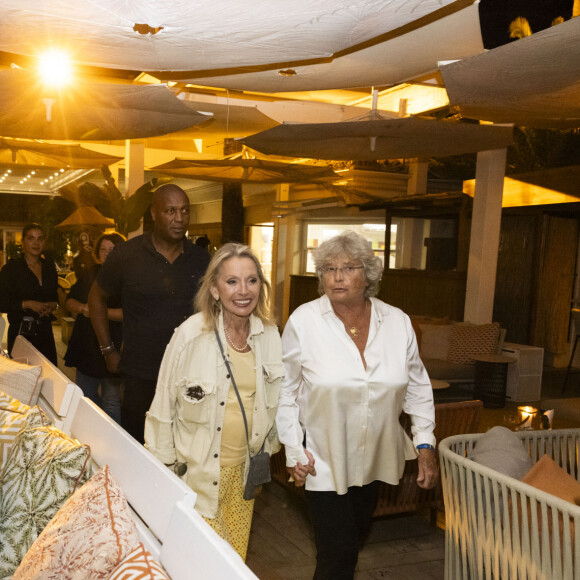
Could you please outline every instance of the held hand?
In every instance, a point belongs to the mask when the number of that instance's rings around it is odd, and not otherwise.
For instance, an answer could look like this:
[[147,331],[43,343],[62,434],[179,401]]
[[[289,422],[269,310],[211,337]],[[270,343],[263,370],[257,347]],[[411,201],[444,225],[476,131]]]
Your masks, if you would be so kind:
[[119,366],[120,358],[120,354],[116,349],[110,353],[104,356],[107,368],[108,371],[113,374],[117,374]]
[[419,451],[418,464],[418,473],[417,482],[418,486],[424,489],[430,489],[434,487],[438,479],[438,470],[439,472],[435,451],[428,449],[422,449]]
[[312,454],[306,449],[304,450],[308,459],[308,465],[302,465],[299,461],[295,466],[288,469],[293,477],[294,481],[296,487],[300,487],[304,485],[308,475],[316,476],[316,471],[314,465],[315,461]]
[[53,312],[57,310],[58,306],[57,302],[44,302],[46,303],[41,303],[43,304],[41,312],[39,313],[41,317],[45,317],[50,316]]

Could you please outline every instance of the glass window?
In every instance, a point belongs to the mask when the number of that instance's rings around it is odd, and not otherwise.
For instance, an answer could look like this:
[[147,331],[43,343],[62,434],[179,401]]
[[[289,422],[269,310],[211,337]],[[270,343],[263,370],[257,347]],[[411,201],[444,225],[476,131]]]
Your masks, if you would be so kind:
[[[321,243],[345,231],[350,230],[359,234],[369,241],[375,253],[381,260],[384,265],[385,257],[385,224],[375,223],[343,224],[331,223],[311,223],[307,225],[306,269],[306,273],[315,273],[313,254],[313,250],[317,248]],[[391,251],[393,251],[396,238],[396,225],[395,228],[395,233],[393,237],[393,228],[391,228]]]
[[457,260],[457,223],[455,219],[439,218],[394,218],[392,222],[397,224],[395,250],[391,252],[391,258],[390,267],[400,269],[439,270],[455,270]]
[[274,226],[267,224],[266,225],[252,226],[250,228],[249,244],[257,257],[262,267],[265,276],[268,281],[272,283],[271,277],[272,273],[272,262],[273,242]]
[[[457,220],[447,218],[406,218],[394,217],[391,222],[391,229],[388,268],[393,269],[448,270],[456,269],[457,253]],[[366,238],[385,266],[385,223],[328,223],[307,223],[305,273],[314,273],[313,251],[323,242],[347,230],[351,230]]]

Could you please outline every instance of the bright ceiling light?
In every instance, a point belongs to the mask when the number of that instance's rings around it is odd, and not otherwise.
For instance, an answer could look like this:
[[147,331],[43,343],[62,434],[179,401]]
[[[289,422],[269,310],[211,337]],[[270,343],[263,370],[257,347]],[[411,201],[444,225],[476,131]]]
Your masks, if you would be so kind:
[[44,83],[54,86],[61,86],[65,85],[70,81],[72,74],[72,66],[68,56],[64,51],[53,49],[39,56],[39,71]]

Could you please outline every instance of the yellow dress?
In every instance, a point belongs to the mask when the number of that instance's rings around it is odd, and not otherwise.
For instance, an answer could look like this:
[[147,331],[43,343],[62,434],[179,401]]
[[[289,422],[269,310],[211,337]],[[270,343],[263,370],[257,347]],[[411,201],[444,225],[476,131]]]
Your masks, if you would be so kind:
[[[243,500],[245,463],[247,456],[247,440],[243,418],[238,400],[233,385],[229,389],[224,419],[221,445],[220,478],[218,500],[218,510],[215,518],[204,518],[213,529],[233,547],[245,561],[252,519],[254,500]],[[256,382],[255,357],[253,352],[240,353],[228,347],[229,360],[244,407],[248,424],[248,432],[251,433]]]

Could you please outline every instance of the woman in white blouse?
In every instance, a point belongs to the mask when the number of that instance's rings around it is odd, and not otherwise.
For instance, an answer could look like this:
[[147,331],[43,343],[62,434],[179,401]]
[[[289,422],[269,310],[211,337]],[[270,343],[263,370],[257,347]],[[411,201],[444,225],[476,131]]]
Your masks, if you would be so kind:
[[[285,446],[287,465],[296,485],[305,485],[314,528],[317,553],[316,579],[353,579],[360,542],[368,530],[376,501],[378,480],[396,485],[402,476],[405,460],[418,458],[418,486],[433,488],[439,475],[434,449],[434,407],[431,384],[419,355],[416,339],[409,318],[400,310],[374,298],[382,273],[382,264],[366,240],[353,232],[346,232],[321,244],[314,255],[321,297],[296,309],[288,320],[282,338],[286,376],[282,388],[276,422],[280,440]],[[399,423],[399,415],[403,410],[411,416],[413,441],[408,438]]]
[[[249,539],[254,500],[244,500],[244,489],[248,474],[248,457],[256,455],[261,449],[271,454],[280,449],[275,427],[278,398],[284,372],[279,332],[269,315],[269,284],[256,257],[248,246],[230,243],[221,247],[212,258],[195,301],[197,313],[177,328],[165,352],[161,366],[154,399],[145,422],[145,444],[150,451],[179,475],[197,494],[196,509],[217,532],[245,559]],[[244,408],[244,414],[233,386],[234,379]],[[227,358],[233,377],[226,366],[221,348]]]

